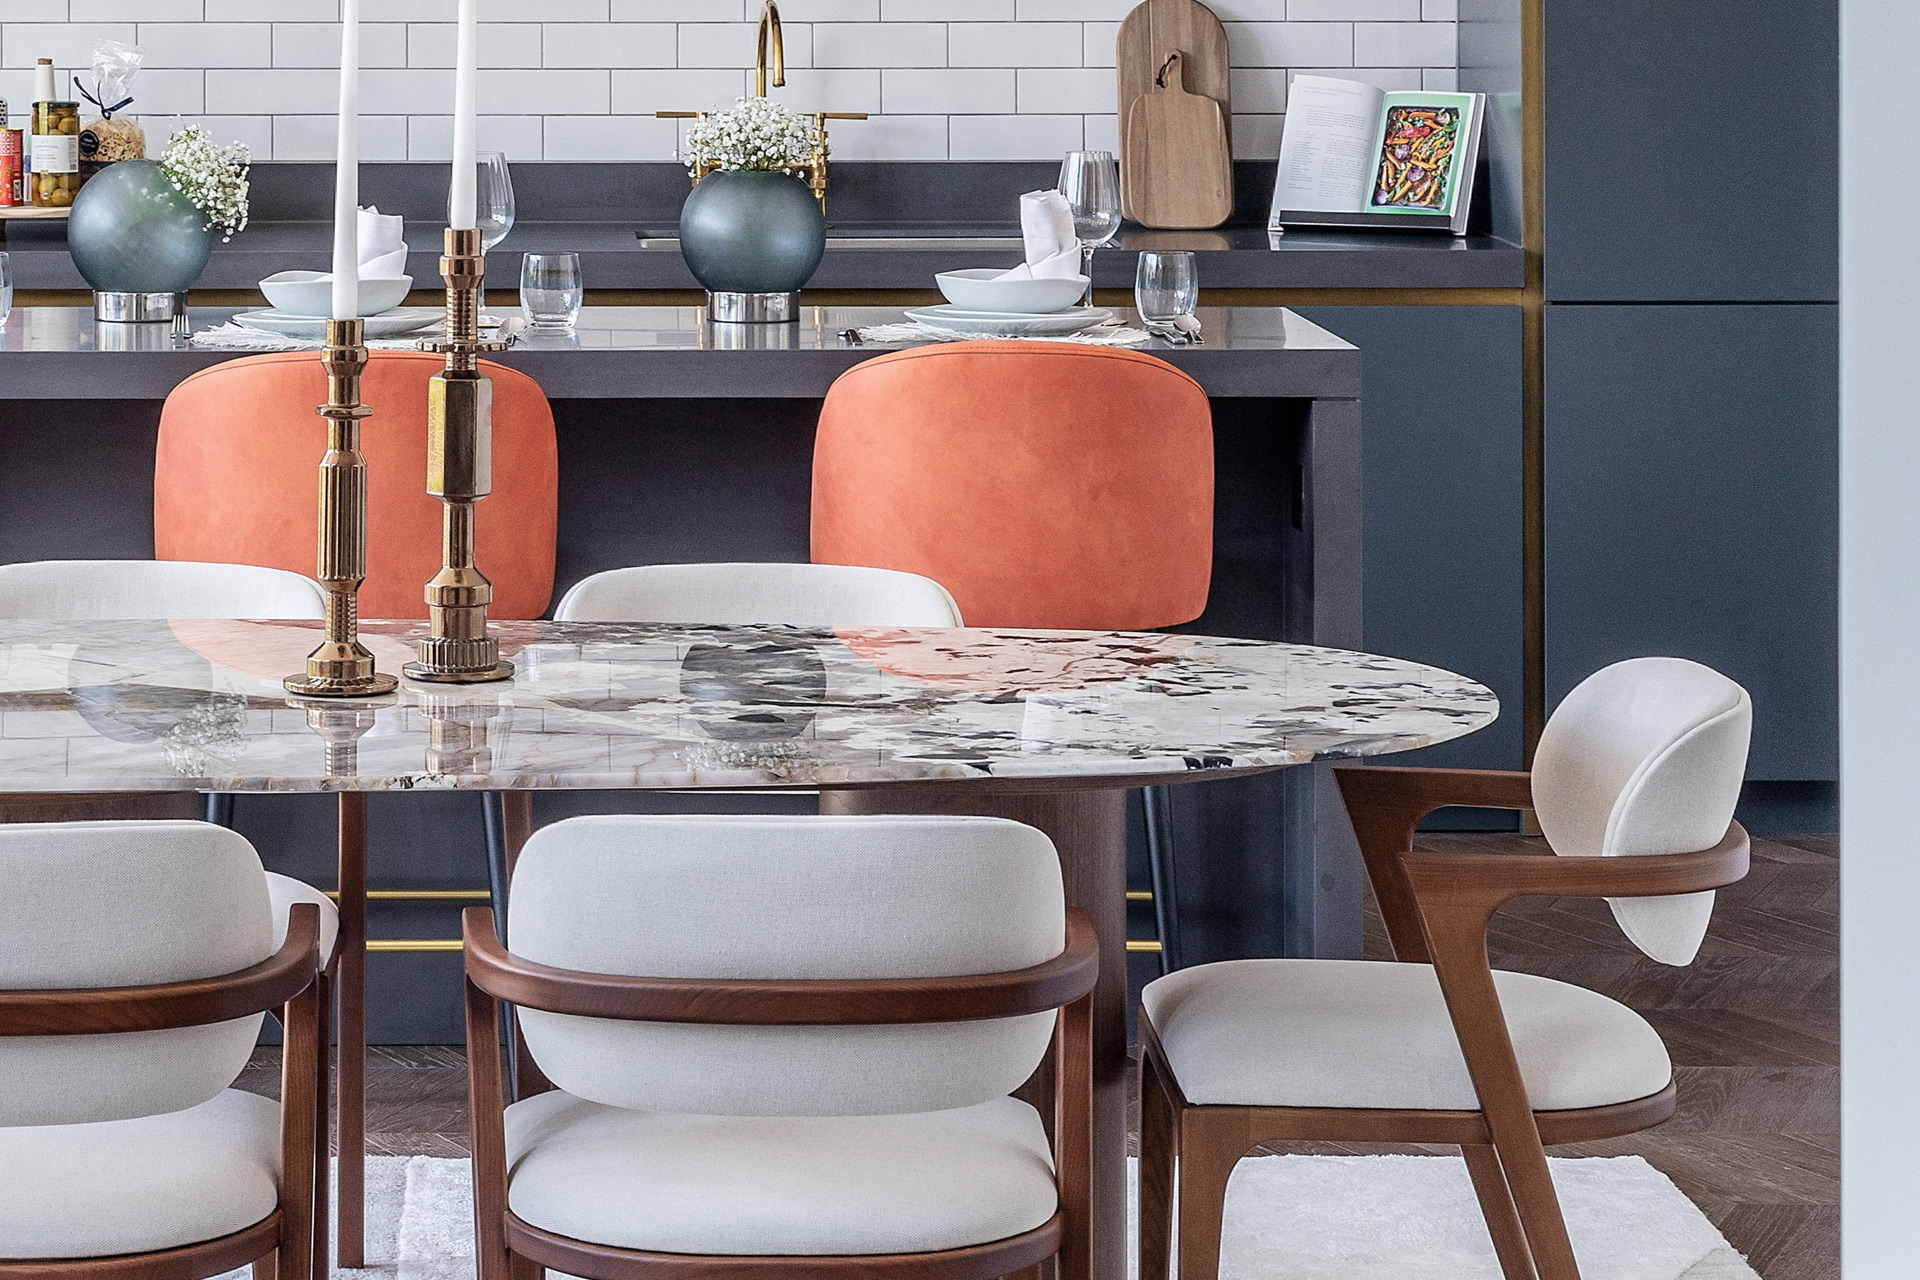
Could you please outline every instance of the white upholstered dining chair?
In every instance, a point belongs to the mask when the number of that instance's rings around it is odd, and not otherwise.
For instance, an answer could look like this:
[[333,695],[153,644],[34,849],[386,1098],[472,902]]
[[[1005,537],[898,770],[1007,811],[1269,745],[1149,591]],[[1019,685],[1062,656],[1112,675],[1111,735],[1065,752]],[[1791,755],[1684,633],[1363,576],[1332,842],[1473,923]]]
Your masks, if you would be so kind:
[[567,591],[553,613],[556,621],[692,623],[764,623],[812,626],[962,627],[958,606],[942,585],[921,575],[886,569],[838,565],[785,563],[713,563],[635,566],[594,574]]
[[[0,1278],[109,1275],[121,1280],[193,1280],[252,1263],[262,1276],[301,1280],[313,1274],[315,1185],[324,1150],[321,1078],[326,1021],[316,987],[320,923],[317,909],[303,903],[286,918],[274,909],[259,859],[244,837],[209,823],[162,821],[0,825]],[[281,1102],[233,1089],[268,1011],[277,1011],[285,1027]]]
[[[1062,1280],[1086,1280],[1091,1083],[1090,996],[1098,961],[1089,920],[1066,909],[1056,851],[1042,832],[1008,820],[959,817],[602,816],[563,820],[533,835],[514,870],[506,951],[483,908],[465,913],[468,1029],[480,1280],[504,1280],[539,1265],[599,1280],[749,1273],[987,1280],[1060,1256]],[[555,1088],[503,1107],[496,1000],[518,1004],[528,1047]],[[1033,1074],[1053,1046],[1054,1140],[1034,1107],[1009,1095]]]
[[[1141,1280],[1164,1280],[1177,1215],[1179,1280],[1211,1280],[1217,1274],[1223,1200],[1234,1164],[1256,1144],[1272,1141],[1414,1142],[1460,1145],[1506,1280],[1579,1280],[1542,1145],[1630,1134],[1666,1120],[1676,1109],[1671,1063],[1657,1030],[1625,1005],[1587,989],[1529,974],[1491,971],[1485,946],[1489,917],[1504,903],[1521,895],[1606,897],[1627,937],[1649,957],[1674,966],[1691,963],[1706,934],[1714,890],[1746,874],[1748,838],[1733,817],[1743,779],[1753,712],[1746,691],[1722,674],[1687,660],[1645,657],[1603,668],[1574,689],[1554,712],[1539,742],[1532,773],[1373,767],[1335,769],[1396,958],[1390,962],[1319,959],[1235,960],[1183,970],[1146,986],[1140,1017],[1142,1106],[1139,1241]],[[1424,814],[1451,805],[1534,810],[1551,853],[1412,852],[1413,833]]]
[[141,560],[64,560],[0,564],[0,619],[317,619],[324,616],[324,594],[316,583],[296,573],[253,565]]

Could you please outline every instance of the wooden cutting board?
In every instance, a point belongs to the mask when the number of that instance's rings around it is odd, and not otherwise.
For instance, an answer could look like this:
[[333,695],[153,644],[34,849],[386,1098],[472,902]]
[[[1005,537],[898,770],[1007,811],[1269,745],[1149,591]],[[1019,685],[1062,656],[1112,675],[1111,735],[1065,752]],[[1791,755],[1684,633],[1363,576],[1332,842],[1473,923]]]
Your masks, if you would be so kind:
[[[1226,34],[1218,18],[1199,0],[1144,0],[1122,22],[1116,46],[1124,212],[1132,219],[1160,227],[1204,227],[1217,225],[1231,214],[1231,125],[1230,62]],[[1164,91],[1157,82],[1170,55],[1179,53],[1184,92],[1217,102],[1227,145],[1207,155],[1208,173],[1224,180],[1229,194],[1224,210],[1213,200],[1201,206],[1190,199],[1178,201],[1181,221],[1147,220],[1138,210],[1143,206],[1159,217],[1162,206],[1150,192],[1168,191],[1167,185],[1152,169],[1157,157],[1175,154],[1163,146],[1137,149],[1133,136],[1136,104],[1143,96]],[[1128,157],[1138,154],[1147,159],[1128,164]],[[1184,220],[1205,216],[1205,221]]]
[[1216,99],[1187,92],[1182,81],[1183,54],[1169,54],[1159,87],[1136,98],[1128,115],[1122,171],[1123,207],[1134,220],[1150,228],[1211,228],[1225,221],[1233,211],[1233,190],[1231,154],[1225,114]]

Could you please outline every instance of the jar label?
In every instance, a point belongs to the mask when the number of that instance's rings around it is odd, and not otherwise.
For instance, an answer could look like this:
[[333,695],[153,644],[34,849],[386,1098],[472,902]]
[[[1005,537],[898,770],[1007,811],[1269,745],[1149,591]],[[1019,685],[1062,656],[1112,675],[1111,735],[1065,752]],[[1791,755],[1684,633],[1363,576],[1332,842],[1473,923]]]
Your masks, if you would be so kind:
[[32,170],[37,173],[77,173],[79,169],[79,138],[75,135],[50,135],[34,134],[31,144]]

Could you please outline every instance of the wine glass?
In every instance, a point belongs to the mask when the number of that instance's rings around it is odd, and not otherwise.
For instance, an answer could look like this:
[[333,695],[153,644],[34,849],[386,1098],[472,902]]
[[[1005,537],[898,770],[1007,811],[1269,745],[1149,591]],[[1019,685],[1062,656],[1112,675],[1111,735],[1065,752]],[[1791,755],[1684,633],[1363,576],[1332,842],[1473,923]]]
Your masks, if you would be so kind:
[[1082,274],[1090,279],[1083,304],[1092,301],[1092,261],[1094,248],[1112,240],[1120,225],[1122,216],[1117,167],[1112,153],[1104,151],[1073,151],[1066,154],[1060,173],[1058,185],[1072,212],[1075,232],[1082,244]]
[[[506,154],[498,151],[481,151],[476,155],[475,224],[481,235],[483,256],[507,236],[515,221],[515,199]],[[484,317],[485,295],[483,286],[478,299],[478,306]]]

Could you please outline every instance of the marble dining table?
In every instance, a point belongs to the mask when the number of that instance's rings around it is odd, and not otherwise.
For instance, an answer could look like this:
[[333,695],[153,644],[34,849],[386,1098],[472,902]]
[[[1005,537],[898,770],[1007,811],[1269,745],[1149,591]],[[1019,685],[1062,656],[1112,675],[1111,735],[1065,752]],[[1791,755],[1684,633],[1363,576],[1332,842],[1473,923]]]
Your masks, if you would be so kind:
[[[494,628],[515,678],[492,686],[410,685],[368,702],[295,701],[280,686],[316,642],[318,623],[247,621],[0,621],[0,793],[70,798],[89,793],[339,792],[342,824],[341,1262],[359,1261],[360,1036],[346,1007],[364,974],[367,793],[455,789],[509,796],[544,790],[818,790],[826,813],[939,812],[1011,816],[1045,830],[1060,853],[1068,903],[1090,911],[1102,948],[1095,1003],[1094,1274],[1116,1280],[1125,1274],[1124,1076],[1126,1045],[1124,790],[1131,787],[1219,778],[1416,749],[1479,730],[1498,716],[1496,695],[1467,677],[1391,657],[1287,643],[1187,635],[983,629],[927,630],[497,622]],[[384,670],[399,670],[424,623],[365,622],[361,634]]]

